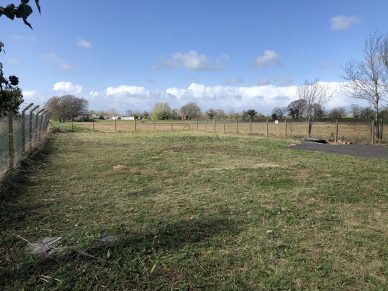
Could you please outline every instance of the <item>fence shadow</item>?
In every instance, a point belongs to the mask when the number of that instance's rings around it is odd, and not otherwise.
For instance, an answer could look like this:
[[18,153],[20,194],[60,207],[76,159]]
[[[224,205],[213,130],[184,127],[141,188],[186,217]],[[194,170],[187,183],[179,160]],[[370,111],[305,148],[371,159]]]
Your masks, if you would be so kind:
[[39,149],[32,153],[26,159],[22,160],[19,167],[12,171],[4,178],[0,184],[0,216],[2,219],[6,217],[8,213],[13,214],[22,212],[28,209],[15,209],[15,202],[23,195],[28,195],[28,188],[35,185],[35,181],[31,178],[35,171],[46,164],[49,156],[54,151],[49,138]]
[[[50,257],[39,257],[35,260],[21,265],[16,271],[8,272],[5,275],[7,280],[27,280],[34,274],[36,275],[55,272],[60,269],[78,268],[92,268],[93,265],[97,268],[110,268],[114,266],[119,270],[126,267],[129,262],[136,261],[134,268],[134,274],[144,272],[144,268],[152,267],[152,259],[156,259],[161,255],[170,254],[181,251],[186,245],[191,249],[206,247],[208,242],[214,247],[213,238],[218,236],[227,237],[232,237],[238,234],[242,228],[235,220],[223,217],[209,218],[204,216],[203,218],[188,220],[182,220],[158,226],[156,226],[152,230],[139,232],[116,234],[109,241],[97,240],[93,242],[88,246],[81,249],[79,247],[61,246],[59,252]],[[107,252],[111,252],[111,256],[107,258]],[[71,281],[77,278],[66,278]]]

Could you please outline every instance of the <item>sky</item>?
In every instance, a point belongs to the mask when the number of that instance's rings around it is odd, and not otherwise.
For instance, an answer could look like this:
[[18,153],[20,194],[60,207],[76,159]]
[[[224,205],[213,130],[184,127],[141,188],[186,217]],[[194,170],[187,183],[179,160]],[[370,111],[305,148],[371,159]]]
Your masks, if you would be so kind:
[[[388,0],[273,0],[269,1],[249,0],[120,0],[116,1],[90,0],[41,0],[42,14],[36,12],[28,18],[34,30],[25,26],[22,21],[11,21],[4,17],[0,18],[0,39],[5,45],[6,53],[0,55],[6,75],[18,75],[25,101],[43,105],[50,97],[71,94],[87,99],[91,110],[116,110],[121,113],[131,110],[150,111],[154,103],[166,102],[176,109],[189,102],[195,102],[204,110],[215,108],[238,112],[242,110],[253,109],[266,115],[276,106],[285,107],[296,98],[296,87],[307,80],[318,79],[337,91],[326,107],[345,106],[356,103],[365,105],[359,101],[343,95],[338,89],[342,81],[343,67],[351,58],[360,59],[364,42],[369,35],[376,31],[388,33]],[[4,6],[13,0],[0,0],[0,5]]]

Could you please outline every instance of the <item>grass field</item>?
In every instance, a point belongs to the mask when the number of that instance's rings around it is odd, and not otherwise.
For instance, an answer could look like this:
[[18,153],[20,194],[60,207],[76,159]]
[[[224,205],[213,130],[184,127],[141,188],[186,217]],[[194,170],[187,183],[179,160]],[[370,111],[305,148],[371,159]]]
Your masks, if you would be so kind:
[[[212,134],[203,132],[139,132],[125,133],[78,132],[56,134],[43,152],[14,178],[10,186],[0,197],[1,228],[0,253],[0,289],[10,290],[25,289],[173,289],[317,289],[336,290],[386,289],[388,285],[388,161],[291,150],[286,147],[294,140],[261,138],[257,136]],[[51,257],[44,258],[29,254],[26,248],[27,244],[21,237],[31,242],[54,236],[61,236],[57,250]]]
[[[136,122],[119,120],[115,122],[111,120],[99,120],[93,124],[92,122],[74,123],[76,125],[92,130],[94,125],[94,131],[107,132],[123,132],[142,131],[172,131],[193,130],[211,132],[233,134],[249,134],[267,136],[267,123],[264,121],[255,121],[251,123],[248,121],[242,122],[238,122],[231,120],[206,120],[198,120],[200,121],[192,120],[186,121],[178,120],[156,121],[148,120]],[[351,141],[355,143],[371,143],[371,126],[370,122],[359,122],[339,121],[338,138],[344,141]],[[312,135],[314,137],[334,140],[336,131],[336,123],[334,122],[313,122]],[[307,136],[307,122],[295,122],[288,121],[287,126],[287,137],[302,138]],[[282,138],[286,137],[286,125],[283,120],[277,125],[271,121],[268,124],[268,136]],[[388,131],[384,130],[383,141],[388,143]],[[56,126],[69,128],[70,124],[57,124]]]

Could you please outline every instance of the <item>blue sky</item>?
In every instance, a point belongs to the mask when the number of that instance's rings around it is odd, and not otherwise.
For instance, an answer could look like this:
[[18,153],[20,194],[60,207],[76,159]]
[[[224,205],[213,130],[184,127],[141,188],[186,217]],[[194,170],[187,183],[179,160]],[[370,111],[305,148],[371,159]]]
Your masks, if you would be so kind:
[[[252,108],[264,113],[269,113],[275,105],[285,106],[295,98],[295,87],[306,79],[318,78],[334,87],[341,81],[341,68],[350,58],[361,58],[363,42],[373,31],[388,32],[387,10],[388,1],[376,0],[299,1],[195,0],[142,0],[135,1],[41,0],[42,15],[35,13],[29,18],[35,30],[30,30],[20,21],[12,22],[4,17],[0,18],[0,39],[6,44],[6,54],[1,54],[0,59],[4,64],[6,73],[19,76],[26,101],[43,104],[49,97],[70,93],[89,99],[89,109],[107,110],[115,107],[120,113],[129,110],[150,110],[155,102],[167,102],[173,107],[179,107],[190,101],[196,102],[204,109],[211,107],[237,111]],[[337,95],[327,106],[348,105],[357,101]],[[10,1],[0,1],[3,6]]]

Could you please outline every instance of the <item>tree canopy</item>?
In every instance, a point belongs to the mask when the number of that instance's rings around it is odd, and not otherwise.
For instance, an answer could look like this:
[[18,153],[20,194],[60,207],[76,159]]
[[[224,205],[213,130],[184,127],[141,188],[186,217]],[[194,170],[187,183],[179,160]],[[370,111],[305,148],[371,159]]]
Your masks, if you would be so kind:
[[47,110],[52,114],[52,118],[63,122],[67,120],[71,120],[73,118],[86,113],[88,104],[88,101],[82,98],[77,97],[72,95],[67,95],[59,97],[57,96],[51,98],[47,101],[46,106]]
[[[18,86],[19,82],[18,77],[12,75],[7,78],[4,74],[3,69],[3,65],[0,61],[0,117],[8,112],[16,113],[19,107],[22,103],[24,101],[23,98],[22,92]],[[4,7],[0,5],[0,17],[4,15],[5,16],[12,20],[16,19],[22,19],[25,24],[32,29],[31,25],[28,21],[28,17],[33,13],[33,9],[29,4],[29,0],[20,0],[20,4],[16,5],[12,3]],[[35,0],[35,4],[40,14],[41,11],[40,2],[39,0]],[[0,41],[0,54],[4,49],[4,43]]]

